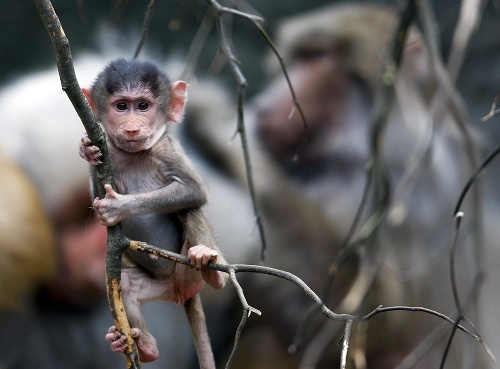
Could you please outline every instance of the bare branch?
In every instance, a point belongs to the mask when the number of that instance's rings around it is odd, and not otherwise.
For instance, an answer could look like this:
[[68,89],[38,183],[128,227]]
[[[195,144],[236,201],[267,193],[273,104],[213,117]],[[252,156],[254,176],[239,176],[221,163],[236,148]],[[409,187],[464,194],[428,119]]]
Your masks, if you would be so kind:
[[304,128],[304,133],[296,154],[293,159],[298,160],[302,148],[307,144],[308,136],[308,125],[304,114],[298,102],[292,85],[287,72],[283,59],[280,55],[270,37],[262,26],[263,21],[262,17],[221,6],[216,0],[207,0],[215,10],[217,19],[216,22],[222,52],[226,57],[229,63],[238,84],[237,92],[238,94],[238,121],[236,133],[240,134],[247,176],[247,180],[255,215],[257,225],[261,239],[262,248],[261,255],[261,261],[265,258],[266,243],[263,226],[257,204],[252,171],[244,123],[243,103],[244,99],[244,94],[247,84],[246,80],[239,66],[239,62],[229,45],[222,20],[222,15],[225,13],[235,15],[250,20],[254,24],[266,41],[275,55],[278,59],[291,93],[293,101],[293,106],[292,110],[297,109],[303,122]]
[[463,317],[461,313],[456,320],[453,325],[453,328],[450,334],[450,336],[448,340],[441,360],[439,369],[443,369],[452,343],[458,326]]
[[[366,321],[381,313],[398,310],[402,311],[423,312],[433,315],[451,324],[456,322],[444,314],[438,312],[428,308],[422,307],[397,306],[387,307],[380,306],[364,316],[358,316],[350,314],[340,313],[335,313],[326,306],[321,299],[302,279],[291,273],[279,269],[257,265],[235,264],[219,264],[211,262],[206,266],[211,269],[227,273],[230,275],[233,273],[242,273],[247,272],[263,274],[281,278],[291,282],[298,286],[312,301],[320,307],[323,315],[328,318],[337,321],[346,322],[350,320],[357,321]],[[140,241],[129,241],[129,248],[134,251],[144,252],[150,254],[168,259],[175,262],[190,266],[187,257]],[[474,333],[459,324],[458,328],[472,337],[479,342],[481,337]],[[247,316],[251,309],[248,307]]]
[[194,71],[201,52],[206,40],[207,39],[214,24],[214,18],[212,10],[208,10],[205,14],[192,41],[185,57],[184,69],[181,74],[181,78],[185,80],[190,80],[194,74]]
[[500,114],[500,109],[496,109],[496,106],[500,96],[499,94],[497,94],[492,104],[492,106],[490,112],[485,116],[481,118],[481,121],[486,121]]
[[247,181],[251,197],[256,223],[259,230],[261,241],[261,260],[265,259],[266,240],[262,221],[257,203],[251,161],[249,152],[246,132],[244,122],[244,95],[247,84],[246,79],[239,66],[239,62],[233,52],[226,37],[223,20],[221,15],[224,13],[234,14],[251,20],[262,21],[262,18],[245,13],[236,10],[223,7],[214,0],[208,0],[217,13],[216,24],[221,50],[225,54],[238,85],[237,89],[238,113],[237,133],[239,134],[242,146],[247,176]]
[[301,151],[305,146],[307,144],[309,132],[309,127],[304,113],[298,101],[287,71],[283,58],[279,53],[274,43],[268,34],[263,27],[261,23],[254,21],[253,23],[258,29],[261,34],[265,39],[267,43],[270,47],[275,56],[278,60],[284,76],[288,85],[290,92],[292,96],[293,105],[291,115],[294,113],[294,109],[297,109],[301,117],[303,124],[303,128],[304,132],[300,143],[295,155],[293,159],[295,161],[299,159]]
[[476,169],[467,182],[464,187],[459,197],[456,205],[454,211],[454,217],[459,213],[466,196],[468,192],[477,179],[482,170],[486,168],[489,164],[494,159],[500,154],[500,145],[493,149],[490,153]]
[[341,357],[340,367],[341,369],[345,369],[347,365],[347,356],[348,352],[350,335],[353,321],[349,319],[346,323],[344,331],[342,348]]
[[[391,53],[388,57],[382,76],[382,85],[377,94],[378,99],[372,114],[370,138],[370,148],[371,156],[367,166],[367,175],[362,200],[346,237],[342,248],[335,259],[331,264],[328,283],[332,283],[336,275],[334,271],[338,270],[339,266],[356,250],[362,245],[369,241],[380,224],[385,219],[390,201],[390,187],[382,157],[382,149],[384,129],[394,96],[394,85],[401,62],[407,31],[415,15],[415,0],[409,0],[406,8],[401,15],[399,24],[393,35],[392,48]],[[357,239],[352,240],[353,234],[358,225],[362,213],[367,206],[370,191],[374,191],[374,197],[373,212],[369,218],[360,228]]]
[[451,82],[455,83],[458,77],[465,58],[466,52],[472,33],[476,30],[481,14],[483,8],[486,3],[484,0],[463,0],[461,3],[460,13],[457,25],[454,32],[449,56],[447,66]]
[[143,22],[142,30],[141,34],[141,38],[134,53],[133,59],[134,58],[135,60],[138,56],[142,48],[147,36],[149,29],[150,22],[152,17],[154,7],[156,4],[157,0],[150,0],[149,4],[148,4],[145,16]]
[[234,9],[225,7],[221,5],[215,0],[208,0],[208,1],[213,8],[217,11],[218,15],[218,17],[224,13],[230,14],[245,18],[251,21],[263,22],[264,21],[262,17],[254,15]]
[[[113,182],[111,172],[111,167],[105,137],[93,114],[87,101],[80,89],[74,69],[69,42],[64,32],[61,24],[50,1],[46,0],[34,0],[37,10],[52,40],[62,87],[70,99],[84,126],[91,141],[100,148],[102,155],[101,160],[103,164],[96,167],[97,195],[101,197],[105,196],[104,184]],[[129,323],[124,309],[120,286],[122,253],[129,246],[122,233],[120,224],[108,228],[108,233],[106,259],[106,281],[108,300],[113,317],[119,330],[127,336],[128,347],[126,352],[128,368],[140,368],[139,358],[135,341],[132,337]]]
[[236,278],[235,272],[233,269],[229,269],[230,280],[237,293],[243,308],[242,317],[240,322],[235,333],[235,337],[233,347],[230,356],[227,361],[225,368],[230,368],[236,354],[239,344],[240,337],[247,320],[250,316],[251,312],[258,311],[257,315],[261,315],[260,311],[253,308],[247,303],[243,290],[239,284]]

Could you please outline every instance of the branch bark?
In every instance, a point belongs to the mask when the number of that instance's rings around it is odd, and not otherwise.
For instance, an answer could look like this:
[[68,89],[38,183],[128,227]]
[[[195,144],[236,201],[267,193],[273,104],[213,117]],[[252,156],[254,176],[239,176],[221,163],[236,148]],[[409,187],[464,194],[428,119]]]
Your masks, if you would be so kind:
[[[105,197],[104,183],[113,184],[105,134],[97,122],[87,101],[80,88],[74,69],[69,42],[50,0],[35,0],[36,8],[52,41],[62,87],[72,103],[84,126],[91,141],[98,147],[103,155],[101,160],[103,164],[96,167],[97,195],[101,198]],[[128,368],[140,368],[139,358],[137,348],[133,339],[123,303],[120,286],[121,274],[121,263],[123,251],[128,247],[129,242],[123,235],[120,224],[108,228],[106,263],[106,283],[109,306],[118,329],[127,336],[127,360]]]

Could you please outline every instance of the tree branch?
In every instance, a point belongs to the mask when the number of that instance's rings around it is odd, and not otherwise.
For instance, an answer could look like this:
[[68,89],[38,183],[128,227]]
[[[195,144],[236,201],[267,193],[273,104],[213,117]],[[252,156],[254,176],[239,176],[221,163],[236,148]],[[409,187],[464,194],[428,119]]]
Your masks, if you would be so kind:
[[[337,321],[346,322],[350,320],[357,321],[366,321],[381,313],[398,310],[416,312],[424,312],[435,316],[451,324],[456,322],[444,314],[438,312],[428,308],[422,307],[397,306],[387,307],[379,306],[369,313],[363,316],[359,316],[343,313],[335,313],[326,306],[318,295],[300,278],[289,272],[274,268],[258,265],[236,264],[219,264],[211,262],[207,266],[208,268],[229,274],[243,273],[248,272],[268,275],[281,278],[291,282],[298,286],[312,301],[320,307],[323,315],[328,318]],[[162,257],[175,262],[190,266],[188,258],[182,255],[139,241],[131,241],[129,245],[130,250],[148,253],[158,257]],[[476,340],[480,342],[480,337],[459,324],[458,328],[472,337]],[[244,306],[248,306],[245,301]]]
[[247,181],[249,189],[257,227],[258,227],[262,245],[261,254],[261,260],[265,259],[266,240],[262,221],[257,203],[253,177],[253,173],[247,141],[247,137],[244,122],[244,112],[243,108],[244,102],[244,93],[248,83],[239,66],[239,62],[233,52],[228,42],[224,28],[222,14],[227,13],[237,15],[251,20],[262,21],[261,17],[255,16],[222,6],[214,0],[208,0],[210,4],[216,11],[216,24],[221,50],[225,54],[238,85],[237,89],[238,115],[237,132],[240,136],[245,163],[247,176]]
[[262,26],[263,21],[262,17],[250,14],[222,6],[215,0],[207,0],[216,13],[216,22],[220,45],[222,52],[226,57],[229,63],[238,84],[237,92],[238,94],[238,121],[236,133],[240,135],[247,176],[247,182],[249,189],[257,225],[261,239],[262,248],[261,255],[261,260],[265,259],[266,240],[260,214],[257,203],[254,184],[252,168],[248,147],[246,132],[244,122],[244,112],[243,108],[244,100],[244,94],[247,84],[247,82],[239,66],[239,61],[235,56],[228,42],[222,19],[222,14],[232,14],[246,19],[252,22],[264,38],[278,60],[291,93],[293,102],[291,114],[293,114],[296,108],[303,122],[304,132],[303,136],[293,160],[297,160],[308,139],[308,123],[301,107],[297,100],[295,93],[287,72],[283,59],[280,55],[270,37]]
[[[104,133],[95,118],[86,99],[81,91],[75,72],[72,60],[70,45],[55,11],[49,0],[35,0],[35,5],[38,12],[52,41],[62,87],[71,101],[85,128],[90,139],[100,150],[102,154],[101,160],[102,164],[96,167],[97,197],[105,197],[104,183],[112,184],[111,167]],[[126,352],[128,368],[140,368],[139,358],[135,341],[132,337],[130,328],[124,307],[120,288],[121,270],[121,263],[123,251],[128,247],[128,241],[124,238],[120,224],[108,228],[106,263],[106,279],[107,293],[110,309],[118,329],[127,336],[128,347]]]
[[149,26],[151,21],[152,16],[154,7],[156,4],[157,0],[150,0],[149,4],[148,4],[145,16],[143,22],[140,41],[139,42],[135,50],[133,58],[136,59],[138,56],[143,46],[147,36],[149,30]]

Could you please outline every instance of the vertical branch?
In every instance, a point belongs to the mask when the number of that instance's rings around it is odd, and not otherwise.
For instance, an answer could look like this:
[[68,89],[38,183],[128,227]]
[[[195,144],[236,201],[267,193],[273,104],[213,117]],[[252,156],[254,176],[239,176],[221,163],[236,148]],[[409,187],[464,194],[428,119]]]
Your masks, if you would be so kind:
[[142,48],[147,36],[151,19],[153,12],[154,7],[156,4],[157,0],[150,0],[150,1],[147,7],[146,13],[144,18],[143,23],[140,41],[139,42],[134,53],[133,59],[134,58],[135,60],[138,56]]
[[239,62],[233,53],[227,39],[224,27],[222,16],[224,12],[259,20],[261,18],[251,16],[233,9],[223,7],[214,0],[208,0],[216,12],[217,17],[216,22],[217,30],[220,42],[220,46],[222,51],[226,56],[234,76],[238,84],[237,92],[238,108],[238,115],[237,132],[240,136],[244,157],[247,176],[247,181],[251,197],[257,227],[258,227],[262,245],[261,254],[261,260],[264,260],[266,248],[266,242],[263,225],[258,206],[256,196],[251,161],[249,152],[246,132],[244,122],[244,112],[243,108],[244,102],[244,93],[248,83],[239,66]]
[[463,0],[461,4],[460,14],[456,28],[453,35],[452,43],[447,65],[451,83],[455,83],[457,79],[464,61],[467,48],[471,37],[477,26],[486,1],[482,0]]
[[390,185],[382,154],[384,132],[395,94],[394,86],[401,63],[408,30],[416,14],[416,0],[408,0],[406,7],[401,14],[399,22],[393,37],[391,53],[388,55],[381,78],[381,86],[376,95],[377,99],[373,109],[370,125],[369,142],[371,155],[367,167],[367,181],[365,185],[362,201],[357,211],[354,222],[358,221],[361,214],[367,205],[369,191],[374,191],[373,204],[373,213],[365,223],[360,227],[358,240],[350,241],[355,225],[353,224],[345,241],[344,246],[331,267],[332,271],[345,260],[350,252],[371,238],[378,227],[384,219],[390,200]]
[[[50,0],[35,0],[35,6],[51,39],[53,46],[62,87],[71,101],[85,128],[90,139],[101,151],[103,155],[101,158],[102,164],[96,167],[97,196],[105,197],[104,183],[113,183],[111,172],[111,167],[104,133],[98,124],[85,97],[81,91],[74,69],[69,42]],[[128,368],[140,368],[138,354],[135,342],[130,333],[130,328],[123,303],[120,286],[122,253],[129,246],[129,242],[122,233],[120,224],[108,228],[107,250],[106,261],[106,281],[109,306],[118,329],[127,336],[127,342],[129,346],[127,350],[127,358]]]
[[[392,40],[392,49],[387,58],[381,78],[381,86],[376,94],[377,98],[373,109],[369,135],[370,141],[370,158],[367,164],[367,177],[362,200],[358,209],[353,223],[344,242],[344,246],[331,267],[333,271],[336,265],[340,265],[354,249],[358,247],[371,237],[385,217],[390,200],[390,185],[382,154],[383,138],[387,121],[395,95],[394,86],[402,60],[408,30],[416,14],[416,7],[415,0],[408,0],[406,7],[400,15],[400,19]],[[374,191],[373,213],[360,229],[358,239],[351,241],[352,234],[361,215],[367,205],[370,191]]]
[[455,305],[457,309],[457,317],[454,323],[453,328],[448,339],[444,352],[441,359],[440,365],[440,369],[444,368],[445,363],[447,358],[458,326],[460,322],[464,317],[464,313],[463,309],[458,292],[458,284],[457,286],[455,263],[456,250],[461,221],[464,214],[460,212],[455,215],[456,221],[455,232],[453,238],[450,250],[449,264],[452,290],[453,297]]
[[303,122],[304,130],[304,134],[293,159],[297,160],[303,147],[306,145],[308,137],[308,125],[304,114],[298,102],[284,63],[283,59],[279,54],[273,42],[264,29],[261,24],[263,20],[261,17],[242,12],[238,10],[221,6],[216,0],[208,0],[209,3],[216,12],[216,23],[222,52],[228,60],[234,75],[238,83],[238,123],[236,132],[240,135],[244,157],[248,184],[257,224],[261,238],[262,247],[261,256],[261,260],[264,260],[266,245],[264,230],[257,205],[250,156],[248,150],[247,140],[244,123],[243,103],[244,99],[244,92],[247,84],[246,80],[239,67],[239,62],[234,55],[228,42],[222,19],[224,13],[235,15],[248,19],[254,24],[266,41],[277,58],[280,64],[291,93],[293,101],[293,109],[297,109]]
[[229,274],[230,280],[234,287],[236,291],[242,305],[242,317],[240,322],[237,328],[235,333],[235,337],[233,347],[230,355],[226,363],[225,368],[228,369],[230,368],[235,356],[238,349],[241,333],[246,323],[246,322],[252,311],[252,309],[247,302],[242,289],[236,278],[235,271],[233,268],[229,269]]
[[350,335],[352,327],[353,321],[354,320],[347,320],[344,331],[342,347],[341,358],[340,369],[345,369],[347,365],[347,357],[349,345]]
[[[372,114],[370,125],[370,159],[367,165],[366,180],[361,201],[356,212],[355,217],[342,244],[342,248],[330,266],[322,299],[328,299],[330,287],[334,282],[339,268],[351,255],[363,245],[372,240],[378,227],[385,218],[390,201],[390,184],[384,162],[382,157],[383,137],[388,116],[390,112],[395,93],[394,86],[402,59],[407,33],[416,13],[415,0],[409,0],[401,15],[391,43],[391,52],[387,57],[382,75],[381,88],[376,92],[377,99]],[[369,194],[373,192],[372,214],[360,228],[357,239],[351,240],[364,211],[368,207]],[[307,325],[309,321],[318,311],[317,307],[312,307],[305,317],[294,340],[295,345],[299,344],[302,334],[302,327]],[[363,293],[367,292],[369,288],[365,288]]]
[[394,86],[402,58],[405,42],[409,27],[415,16],[416,12],[416,7],[415,0],[408,0],[407,5],[400,17],[400,20],[394,36],[392,49],[385,66],[382,76],[382,83],[374,109],[370,135],[371,164],[369,169],[370,175],[375,176],[373,181],[375,196],[374,195],[375,224],[379,224],[379,219],[386,210],[389,201],[390,193],[390,186],[382,155],[383,138],[388,116],[395,96]]
[[204,16],[192,41],[189,49],[187,52],[185,59],[184,68],[181,74],[181,78],[184,80],[189,80],[193,77],[195,68],[198,61],[204,44],[209,35],[214,24],[213,14],[210,8]]
[[[429,47],[430,61],[439,83],[439,88],[436,94],[434,106],[432,108],[434,121],[441,120],[447,107],[454,116],[458,128],[464,139],[464,150],[469,161],[470,168],[474,173],[472,177],[467,183],[465,189],[460,195],[454,214],[456,221],[455,237],[450,250],[450,274],[453,296],[458,313],[457,322],[464,318],[465,307],[472,305],[477,309],[479,292],[484,276],[484,242],[481,228],[482,222],[482,207],[480,182],[478,176],[482,169],[493,159],[496,154],[491,155],[477,168],[478,149],[474,143],[469,127],[471,121],[466,107],[454,86],[455,80],[463,61],[463,56],[472,32],[477,24],[482,1],[470,0],[463,0],[459,23],[455,30],[451,53],[449,61],[450,72],[447,71],[440,57],[437,33],[435,29],[436,20],[428,0],[420,0],[419,5],[427,43]],[[459,230],[461,221],[464,214],[460,211],[460,207],[468,190],[476,180],[480,183],[473,188],[472,208],[473,238],[473,247],[475,266],[474,282],[467,292],[465,302],[461,302],[458,295],[454,262],[457,242],[456,237]],[[454,336],[452,333],[443,356],[442,366]]]
[[500,155],[500,145],[498,145],[483,161],[476,169],[464,186],[458,198],[454,211],[453,215],[455,216],[459,213],[466,196],[472,186],[478,178],[480,174],[496,157]]
[[293,105],[293,109],[297,109],[303,123],[303,135],[300,143],[298,147],[295,155],[293,159],[294,161],[298,160],[302,151],[306,145],[308,140],[309,132],[309,126],[307,120],[303,111],[298,101],[290,79],[283,59],[279,53],[274,43],[269,36],[265,30],[260,22],[253,20],[254,25],[255,25],[270,47],[273,53],[278,60],[282,71],[289,88],[292,97]]

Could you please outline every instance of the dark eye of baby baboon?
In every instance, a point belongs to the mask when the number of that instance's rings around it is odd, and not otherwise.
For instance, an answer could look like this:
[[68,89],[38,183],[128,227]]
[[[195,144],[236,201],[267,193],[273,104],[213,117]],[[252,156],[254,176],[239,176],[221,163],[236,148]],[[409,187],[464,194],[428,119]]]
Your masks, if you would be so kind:
[[149,103],[144,101],[139,103],[138,108],[140,110],[147,110],[149,107]]
[[116,108],[121,111],[122,111],[126,110],[128,106],[127,105],[125,102],[119,102],[117,103],[116,104]]

